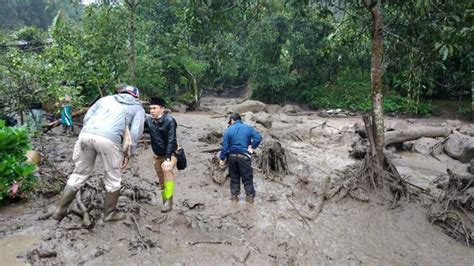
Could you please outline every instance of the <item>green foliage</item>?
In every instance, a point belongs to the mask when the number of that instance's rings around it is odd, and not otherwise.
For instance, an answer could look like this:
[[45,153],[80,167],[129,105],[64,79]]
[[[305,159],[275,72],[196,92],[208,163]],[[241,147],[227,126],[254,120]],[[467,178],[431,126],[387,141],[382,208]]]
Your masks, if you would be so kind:
[[328,84],[321,86],[316,86],[305,91],[302,96],[302,99],[305,99],[310,106],[314,108],[341,108],[350,110],[368,112],[371,108],[371,96],[370,83],[366,81],[351,81],[343,80],[332,84]]
[[[135,20],[134,36],[136,51],[136,84],[145,96],[164,96],[174,100],[197,100],[205,90],[221,92],[228,87],[251,88],[252,97],[269,103],[282,103],[293,101],[320,106],[342,107],[357,110],[367,110],[371,107],[368,91],[371,46],[370,13],[357,1],[204,1],[200,0],[178,1],[162,1],[144,0],[132,10],[122,1],[98,1],[84,8],[79,1],[40,0],[36,1],[17,1],[8,1],[1,19],[12,18],[11,23],[4,22],[10,30],[15,25],[39,24],[27,22],[40,18],[39,11],[43,11],[49,19],[49,32],[44,32],[32,27],[21,28],[12,34],[0,34],[0,43],[4,45],[0,50],[0,99],[2,104],[16,110],[24,110],[31,99],[40,99],[48,104],[55,103],[66,94],[72,95],[77,104],[87,103],[101,93],[113,93],[113,84],[130,82],[129,53],[132,13]],[[384,86],[390,94],[384,96],[386,112],[428,114],[431,108],[425,101],[437,98],[465,99],[469,94],[474,53],[472,48],[474,27],[474,9],[470,1],[415,0],[383,2],[382,9],[384,24]],[[6,45],[20,39],[29,40],[37,48],[27,49]],[[14,12],[22,8],[31,18],[26,17]]]
[[[5,127],[4,121],[0,120],[0,202],[12,197],[18,197],[25,198],[29,192],[33,191],[36,181],[35,177],[33,175],[36,167],[26,162],[25,152],[30,148],[29,143],[28,131],[24,128]],[[14,185],[18,185],[18,192],[12,194],[12,188]]]
[[13,29],[25,26],[35,26],[39,28],[46,29],[50,24],[52,19],[59,10],[62,10],[72,17],[77,18],[81,13],[83,6],[79,3],[82,1],[46,0],[9,0],[1,2],[0,17],[0,28]]
[[3,54],[1,55],[2,63],[0,63],[0,107],[2,107],[0,113],[6,113],[19,110],[26,110],[31,102],[35,100],[41,101],[46,98],[46,91],[41,85],[43,62],[41,56],[34,52],[26,51],[22,51],[15,47],[12,47]]
[[[372,106],[370,83],[367,81],[358,81],[341,79],[332,84],[327,84],[323,86],[315,86],[310,89],[305,90],[301,97],[300,101],[307,102],[312,108],[338,108],[355,111],[368,112],[371,110]],[[394,114],[408,114],[422,116],[429,116],[432,112],[431,104],[420,102],[414,105],[404,97],[398,95],[386,94],[384,98],[384,112]]]

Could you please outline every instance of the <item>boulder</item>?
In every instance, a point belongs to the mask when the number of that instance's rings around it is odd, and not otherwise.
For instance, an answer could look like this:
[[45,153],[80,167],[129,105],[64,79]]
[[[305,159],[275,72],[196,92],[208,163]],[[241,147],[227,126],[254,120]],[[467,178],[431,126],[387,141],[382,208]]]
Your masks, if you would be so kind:
[[278,119],[281,123],[285,123],[285,124],[293,122],[292,121],[292,119],[287,115],[283,113],[279,113],[278,115]]
[[281,109],[281,106],[274,104],[267,104],[266,108],[266,112],[271,113],[269,114],[274,114],[278,113]]
[[445,152],[451,157],[460,161],[464,163],[470,162],[474,157],[474,137],[468,136],[455,131],[454,133],[450,135],[444,146]]
[[[415,140],[413,145],[412,150],[421,154],[428,155],[429,155],[435,144],[436,145],[439,141],[433,138],[422,137],[422,138]],[[440,153],[442,151],[437,151],[437,153]]]
[[461,121],[456,119],[457,120],[446,120],[446,124],[451,127],[457,127],[461,126],[462,122]]
[[256,118],[253,112],[248,111],[250,112],[246,112],[242,114],[241,113],[242,122],[243,122],[249,125],[254,126],[256,125]]
[[242,114],[248,112],[257,113],[265,110],[267,106],[263,103],[259,101],[251,100],[247,100],[239,104],[227,106],[226,111],[226,113],[238,113]]
[[459,128],[459,132],[462,134],[467,135],[473,137],[474,137],[474,124],[467,124],[469,125],[464,125]]
[[173,112],[186,113],[188,107],[186,105],[182,104],[176,104],[170,107],[170,108]]
[[281,112],[286,113],[291,113],[293,114],[301,111],[301,108],[297,106],[289,104],[285,105],[282,109],[281,107]]
[[256,114],[255,113],[256,122],[262,125],[266,128],[269,129],[272,127],[273,119],[271,115],[265,112],[260,112]]

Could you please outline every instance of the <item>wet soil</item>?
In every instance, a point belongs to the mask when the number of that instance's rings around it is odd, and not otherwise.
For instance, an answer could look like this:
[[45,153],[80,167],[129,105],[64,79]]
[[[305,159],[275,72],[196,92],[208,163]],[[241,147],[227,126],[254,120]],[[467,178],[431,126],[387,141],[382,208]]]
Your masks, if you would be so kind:
[[[152,165],[152,153],[150,145],[142,145],[138,155],[124,175],[124,190],[139,192],[130,197],[120,197],[119,206],[127,212],[127,221],[102,224],[100,204],[91,210],[96,223],[90,230],[81,226],[79,217],[71,214],[59,223],[53,220],[40,218],[53,209],[57,196],[50,199],[39,197],[28,202],[0,209],[0,239],[2,263],[52,264],[121,265],[155,265],[159,264],[202,265],[242,264],[257,265],[294,264],[308,265],[323,264],[390,264],[471,265],[474,258],[474,251],[444,234],[442,230],[428,223],[423,201],[402,201],[399,207],[393,209],[375,196],[366,204],[347,198],[338,201],[334,199],[326,201],[318,216],[308,216],[323,200],[321,189],[323,181],[328,175],[336,182],[346,167],[356,163],[349,155],[350,146],[357,136],[349,130],[361,117],[335,118],[323,118],[313,114],[297,115],[273,114],[274,122],[271,130],[261,130],[265,139],[274,138],[281,142],[287,153],[290,173],[275,179],[267,179],[259,169],[254,170],[257,197],[254,204],[247,204],[243,194],[237,204],[230,201],[229,179],[221,186],[213,182],[208,169],[214,154],[202,152],[218,145],[198,140],[213,130],[221,131],[227,127],[227,117],[210,112],[173,113],[179,125],[178,132],[178,143],[185,148],[188,159],[188,169],[177,172],[173,211],[162,215],[155,174]],[[43,146],[60,172],[68,173],[73,169],[71,160],[75,137],[61,136],[55,131],[43,137]],[[100,192],[101,165],[99,161],[90,184]],[[236,101],[210,98],[203,103],[208,106],[230,104]],[[309,129],[317,126],[310,134]]]

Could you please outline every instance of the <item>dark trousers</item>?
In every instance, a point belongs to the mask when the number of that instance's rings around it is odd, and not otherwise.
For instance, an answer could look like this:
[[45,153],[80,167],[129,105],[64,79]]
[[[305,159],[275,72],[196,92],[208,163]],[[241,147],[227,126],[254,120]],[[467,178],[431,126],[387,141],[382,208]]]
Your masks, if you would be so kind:
[[240,195],[240,182],[241,178],[247,196],[255,197],[255,191],[253,183],[253,170],[251,166],[251,159],[249,156],[242,154],[230,154],[228,159],[228,163],[229,173],[231,178],[230,185],[231,195]]

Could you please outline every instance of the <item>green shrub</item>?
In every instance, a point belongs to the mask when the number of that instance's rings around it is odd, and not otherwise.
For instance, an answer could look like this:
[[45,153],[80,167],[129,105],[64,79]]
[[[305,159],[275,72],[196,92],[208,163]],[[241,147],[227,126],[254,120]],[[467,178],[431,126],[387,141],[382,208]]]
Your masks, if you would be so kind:
[[35,187],[36,180],[33,174],[35,170],[35,166],[26,162],[27,159],[25,155],[27,150],[30,148],[28,133],[26,129],[22,127],[6,127],[4,121],[0,119],[0,202],[2,202],[9,198],[25,198]]
[[[329,84],[322,86],[315,86],[310,89],[305,90],[300,100],[307,103],[314,108],[339,108],[353,111],[366,112],[370,111],[372,107],[372,103],[370,83],[369,82],[359,81],[341,80],[333,84]],[[411,103],[403,96],[389,94],[384,96],[384,112],[398,114],[409,114],[423,116],[427,116],[432,114],[432,108],[430,104],[421,102],[416,104]]]

